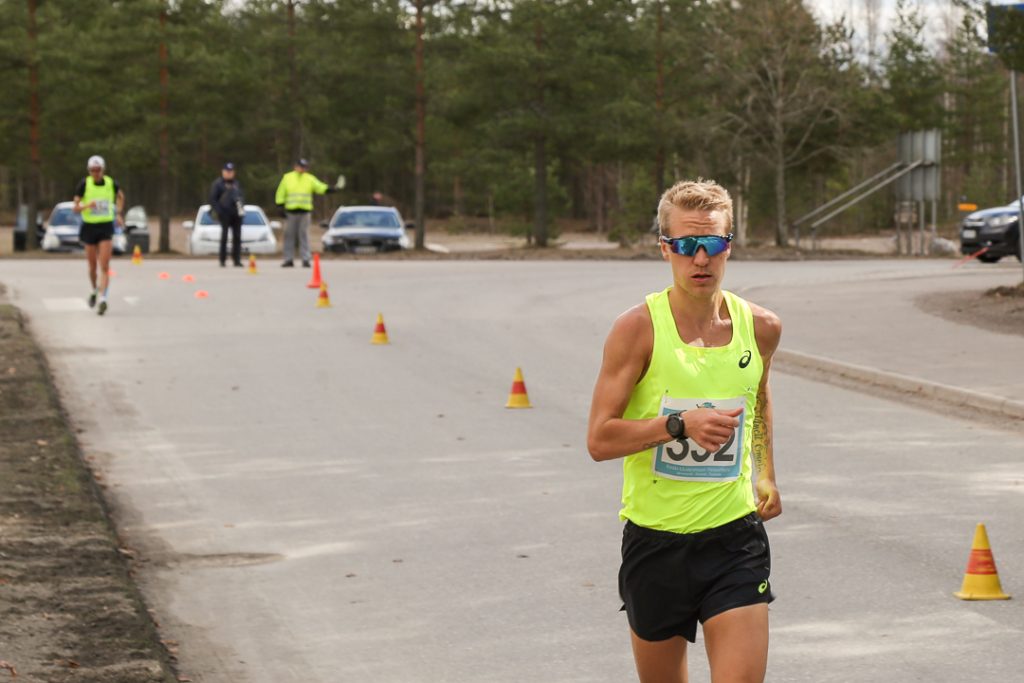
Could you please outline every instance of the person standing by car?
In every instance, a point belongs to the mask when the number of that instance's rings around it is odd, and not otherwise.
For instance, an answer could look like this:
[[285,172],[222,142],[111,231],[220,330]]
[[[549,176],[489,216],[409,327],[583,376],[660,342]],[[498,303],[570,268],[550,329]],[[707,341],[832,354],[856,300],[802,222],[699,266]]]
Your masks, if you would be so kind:
[[[115,211],[123,219],[125,197],[115,180],[105,174],[105,162],[102,157],[95,155],[89,158],[87,164],[88,175],[78,185],[75,191],[73,212],[81,214],[82,224],[80,231],[80,240],[85,247],[92,291],[88,298],[90,308],[96,306],[99,299],[98,314],[103,315],[108,307],[109,268],[114,230]],[[97,278],[97,265],[100,272]]]
[[219,260],[221,268],[226,265],[227,253],[227,237],[230,229],[232,241],[232,260],[235,267],[241,267],[241,227],[244,216],[244,199],[240,183],[236,178],[235,165],[231,162],[226,162],[222,168],[221,177],[215,180],[211,187],[209,202],[211,209],[216,215],[221,225],[221,233],[219,253]]
[[313,209],[313,194],[328,194],[337,190],[329,186],[308,172],[309,162],[304,158],[299,158],[292,171],[284,174],[276,192],[275,202],[284,212],[286,219],[282,267],[292,267],[297,238],[303,267],[310,267],[311,254],[308,235],[310,223],[310,215]]
[[588,448],[594,460],[623,459],[623,490],[620,517],[624,522],[619,588],[628,620],[637,672],[641,681],[686,681],[687,644],[695,641],[697,622],[701,623],[713,681],[763,682],[767,667],[770,552],[763,522],[783,512],[776,484],[772,443],[772,408],[768,382],[770,365],[782,332],[778,316],[721,288],[732,239],[732,201],[725,189],[711,181],[681,181],[664,193],[659,204],[660,250],[671,268],[673,284],[623,313],[611,327],[594,391],[587,434]]

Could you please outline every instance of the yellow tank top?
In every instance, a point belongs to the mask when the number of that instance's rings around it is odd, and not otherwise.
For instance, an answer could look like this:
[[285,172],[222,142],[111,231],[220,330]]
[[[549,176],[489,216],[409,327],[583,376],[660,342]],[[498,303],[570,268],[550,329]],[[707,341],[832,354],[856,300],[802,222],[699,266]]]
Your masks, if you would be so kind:
[[680,533],[691,533],[723,525],[755,510],[751,479],[751,436],[757,393],[764,367],[755,339],[752,311],[746,301],[728,291],[722,291],[732,322],[732,340],[723,347],[693,347],[681,341],[667,296],[671,288],[646,296],[654,333],[653,353],[646,374],[635,387],[623,416],[627,419],[649,419],[664,414],[704,407],[745,409],[734,439],[714,454],[705,451],[691,441],[676,441],[624,457],[621,519],[628,519],[639,526]]

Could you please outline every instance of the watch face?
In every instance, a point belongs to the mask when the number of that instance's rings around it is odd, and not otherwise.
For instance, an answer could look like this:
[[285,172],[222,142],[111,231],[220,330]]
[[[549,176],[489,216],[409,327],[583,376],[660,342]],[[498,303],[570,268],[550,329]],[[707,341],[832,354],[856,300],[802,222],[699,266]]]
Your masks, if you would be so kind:
[[681,420],[677,414],[673,414],[668,417],[666,424],[666,428],[670,435],[675,438],[681,437],[682,427]]

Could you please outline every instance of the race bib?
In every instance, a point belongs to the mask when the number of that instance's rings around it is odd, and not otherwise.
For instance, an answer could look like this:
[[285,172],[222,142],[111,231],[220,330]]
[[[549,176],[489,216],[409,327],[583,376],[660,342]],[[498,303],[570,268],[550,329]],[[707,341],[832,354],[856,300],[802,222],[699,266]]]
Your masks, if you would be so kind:
[[110,200],[95,200],[95,204],[93,208],[92,207],[92,212],[97,215],[104,215],[109,213],[110,209]]
[[734,481],[738,478],[741,470],[746,397],[719,400],[672,398],[666,395],[662,400],[660,414],[665,415],[677,412],[682,413],[700,408],[713,408],[723,410],[744,409],[738,417],[739,425],[718,451],[706,451],[690,439],[676,440],[660,445],[655,449],[652,465],[653,471],[657,476],[681,481],[720,482]]

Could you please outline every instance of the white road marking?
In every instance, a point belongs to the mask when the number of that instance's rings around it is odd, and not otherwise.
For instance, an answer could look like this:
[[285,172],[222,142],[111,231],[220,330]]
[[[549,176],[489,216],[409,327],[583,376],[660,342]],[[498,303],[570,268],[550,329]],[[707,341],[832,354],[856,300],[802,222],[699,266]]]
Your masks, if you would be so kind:
[[56,312],[85,311],[89,310],[85,297],[77,298],[45,298],[42,300],[45,307],[48,311]]

